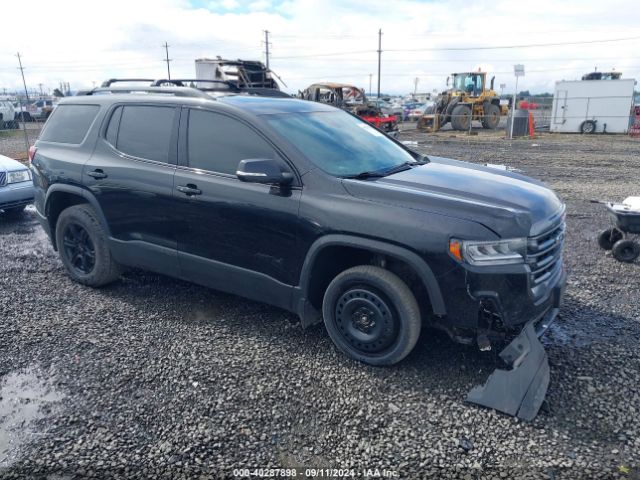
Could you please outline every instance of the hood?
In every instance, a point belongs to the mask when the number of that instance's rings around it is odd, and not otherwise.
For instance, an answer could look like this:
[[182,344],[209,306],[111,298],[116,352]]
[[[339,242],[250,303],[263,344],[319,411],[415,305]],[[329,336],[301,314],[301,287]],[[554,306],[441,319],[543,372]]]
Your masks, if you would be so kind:
[[23,170],[29,168],[17,161],[5,156],[0,155],[0,170],[5,171],[10,171]]
[[563,211],[564,206],[553,191],[537,180],[511,172],[444,158],[429,156],[430,163],[374,180],[344,180],[344,186],[351,195],[377,202],[399,205],[477,222],[492,230],[502,238],[536,235],[547,230]]

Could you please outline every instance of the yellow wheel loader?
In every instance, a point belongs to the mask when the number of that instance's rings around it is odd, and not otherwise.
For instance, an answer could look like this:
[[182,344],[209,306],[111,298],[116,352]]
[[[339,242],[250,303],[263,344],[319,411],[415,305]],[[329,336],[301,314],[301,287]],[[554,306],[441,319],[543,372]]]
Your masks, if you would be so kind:
[[490,88],[486,87],[486,72],[473,72],[453,73],[451,77],[447,77],[447,86],[451,81],[451,88],[439,94],[433,105],[427,108],[424,115],[418,121],[417,128],[429,132],[434,132],[450,122],[454,130],[469,130],[472,121],[477,120],[482,122],[483,128],[490,129],[497,128],[501,115],[508,113],[508,107],[500,105],[500,100],[493,88],[495,77],[491,77]]

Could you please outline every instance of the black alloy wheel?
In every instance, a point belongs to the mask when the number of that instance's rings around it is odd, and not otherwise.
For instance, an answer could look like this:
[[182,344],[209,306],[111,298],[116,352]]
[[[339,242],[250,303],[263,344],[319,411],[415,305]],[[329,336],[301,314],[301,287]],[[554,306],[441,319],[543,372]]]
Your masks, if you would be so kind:
[[63,234],[63,249],[70,266],[76,270],[79,274],[86,275],[91,273],[95,266],[95,247],[88,233],[85,228],[77,223],[70,223],[66,225]]
[[113,257],[109,248],[108,236],[97,212],[89,204],[78,204],[64,209],[59,216],[55,225],[55,241],[61,259],[70,277],[76,282],[93,287],[99,287],[112,282],[119,278],[122,270]]

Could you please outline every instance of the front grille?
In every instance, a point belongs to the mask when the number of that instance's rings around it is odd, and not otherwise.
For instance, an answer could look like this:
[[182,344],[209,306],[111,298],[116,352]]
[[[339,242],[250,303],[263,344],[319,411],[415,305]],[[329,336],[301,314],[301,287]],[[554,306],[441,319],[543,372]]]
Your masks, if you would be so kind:
[[545,233],[532,237],[528,237],[527,256],[527,261],[531,270],[531,289],[536,297],[542,295],[548,286],[556,279],[562,268],[562,258],[565,235],[565,223],[561,221]]
[[7,177],[7,173],[3,171],[0,171],[0,186],[4,186],[6,185]]

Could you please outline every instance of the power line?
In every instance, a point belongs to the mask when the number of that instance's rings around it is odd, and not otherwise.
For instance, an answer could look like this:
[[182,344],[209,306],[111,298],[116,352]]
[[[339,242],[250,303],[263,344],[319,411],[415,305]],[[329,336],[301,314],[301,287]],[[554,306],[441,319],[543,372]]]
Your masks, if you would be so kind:
[[313,57],[332,56],[336,56],[354,54],[375,53],[375,50],[362,50],[358,51],[349,51],[329,53],[323,53],[303,55],[289,56],[275,57],[271,58],[277,59],[281,59],[304,58]]
[[625,38],[621,38],[601,40],[592,40],[568,42],[546,43],[512,45],[492,46],[470,47],[446,47],[430,48],[408,49],[392,49],[386,50],[391,52],[430,51],[462,51],[485,50],[509,49],[543,47],[577,45],[589,44],[606,43],[635,40],[640,39],[640,37],[627,37]]

